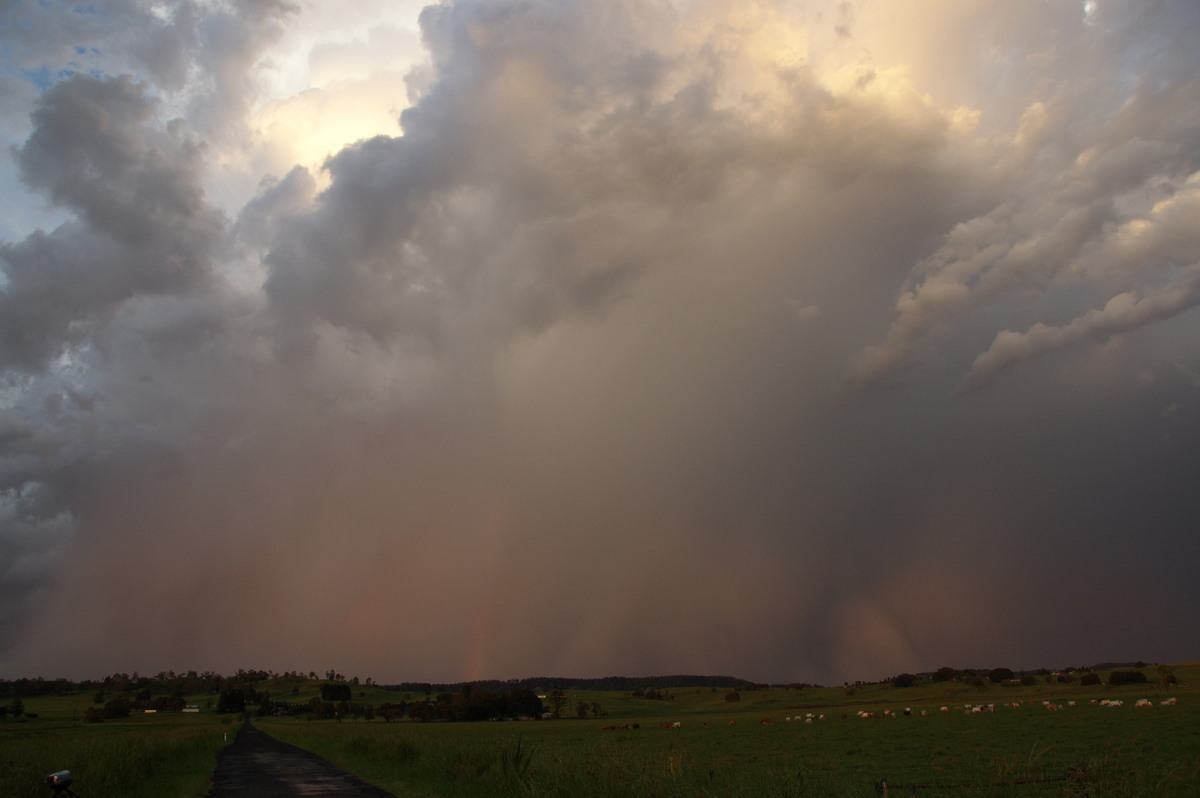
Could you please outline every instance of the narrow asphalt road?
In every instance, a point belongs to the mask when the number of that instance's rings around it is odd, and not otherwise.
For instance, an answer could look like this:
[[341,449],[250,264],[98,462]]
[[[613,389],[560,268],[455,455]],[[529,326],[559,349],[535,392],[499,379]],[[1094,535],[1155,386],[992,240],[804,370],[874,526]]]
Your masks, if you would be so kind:
[[207,798],[240,798],[245,795],[260,798],[298,798],[304,796],[344,796],[348,798],[396,798],[391,794],[367,784],[308,751],[280,741],[255,728],[248,721],[238,732],[234,742],[219,752],[213,785]]

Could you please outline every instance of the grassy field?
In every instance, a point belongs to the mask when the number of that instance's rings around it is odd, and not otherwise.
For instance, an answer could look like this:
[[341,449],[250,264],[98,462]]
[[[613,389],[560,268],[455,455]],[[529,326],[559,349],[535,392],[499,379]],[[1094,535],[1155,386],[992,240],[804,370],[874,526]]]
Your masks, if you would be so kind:
[[211,713],[188,715],[178,713],[134,716],[93,725],[54,717],[62,713],[47,710],[47,706],[64,701],[62,697],[26,700],[27,709],[38,714],[37,719],[0,721],[0,797],[17,798],[51,795],[44,785],[45,775],[65,769],[72,772],[78,792],[84,798],[119,795],[123,798],[159,798],[166,796],[189,798],[206,795],[217,752],[227,738],[232,741],[236,725]]
[[[394,793],[414,798],[486,796],[877,796],[885,779],[892,795],[1049,796],[1200,796],[1200,689],[1200,669],[1181,665],[1174,670],[1184,684],[1166,692],[1154,685],[1113,687],[1048,684],[980,689],[959,684],[904,688],[868,686],[848,696],[843,689],[773,689],[742,692],[739,702],[726,702],[726,690],[678,689],[666,700],[647,700],[616,693],[571,693],[569,707],[581,700],[601,704],[606,717],[527,723],[424,724],[263,720],[258,725],[276,736],[312,750]],[[993,712],[967,712],[966,705],[995,704]],[[1089,702],[1113,699],[1125,701],[1119,708]],[[1134,706],[1140,697],[1154,700],[1151,709]],[[1159,705],[1168,695],[1179,698],[1176,706]],[[805,723],[807,713],[825,717]],[[639,728],[603,730],[637,723]]]
[[[959,683],[929,684],[905,689],[873,684],[850,692],[841,688],[742,690],[738,702],[726,701],[728,689],[676,688],[657,701],[616,692],[570,692],[567,706],[599,704],[603,716],[532,722],[433,723],[265,718],[254,721],[264,731],[316,752],[362,778],[406,798],[456,798],[518,796],[643,796],[691,798],[738,796],[876,796],[885,779],[893,796],[1200,796],[1200,664],[1174,666],[1180,684],[1165,691],[1155,684],[1114,687],[1050,683],[979,688]],[[0,798],[49,795],[41,781],[47,773],[70,768],[83,798],[103,796],[196,798],[205,794],[217,751],[238,727],[235,718],[210,712],[141,714],[97,724],[81,722],[91,697],[76,695],[25,699],[26,710],[37,717],[0,720]],[[295,685],[260,685],[282,700],[301,701],[319,694],[318,681]],[[376,705],[405,697],[379,688],[354,688],[355,702]],[[212,708],[213,696],[195,696],[191,702]],[[995,711],[974,713],[965,708],[991,704]],[[1117,708],[1098,704],[1114,698],[1125,702]],[[1152,699],[1154,707],[1135,707],[1140,698]],[[1160,706],[1171,695],[1178,704]]]

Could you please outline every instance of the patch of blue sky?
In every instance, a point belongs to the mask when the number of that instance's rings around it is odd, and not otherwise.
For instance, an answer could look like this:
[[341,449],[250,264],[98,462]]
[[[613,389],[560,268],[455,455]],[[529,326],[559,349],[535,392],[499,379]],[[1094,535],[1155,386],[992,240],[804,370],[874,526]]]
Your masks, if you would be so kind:
[[45,91],[57,83],[77,74],[77,70],[68,68],[60,69],[52,69],[46,66],[42,66],[35,69],[26,69],[22,71],[23,77],[41,91]]

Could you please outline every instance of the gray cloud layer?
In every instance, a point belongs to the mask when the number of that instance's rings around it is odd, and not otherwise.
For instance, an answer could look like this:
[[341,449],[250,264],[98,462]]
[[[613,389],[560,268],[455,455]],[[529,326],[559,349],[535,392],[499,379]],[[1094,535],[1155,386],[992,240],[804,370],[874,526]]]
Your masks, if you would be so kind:
[[[252,118],[273,47],[317,5],[180,3],[165,17],[138,3],[83,20],[52,7],[20,6],[36,43],[13,50],[25,70],[91,58],[32,92],[9,72],[9,93],[28,97],[28,127],[7,118],[19,179],[65,221],[0,244],[0,549],[0,671],[85,675],[139,668],[335,668],[385,680],[720,671],[763,680],[841,681],[951,664],[1040,667],[1124,657],[1167,660],[1195,657],[1182,630],[1197,622],[1195,462],[1200,355],[1196,348],[1200,104],[1193,3],[1100,3],[1084,8],[939,3],[920,21],[858,4],[460,1],[425,8],[419,22],[430,62],[409,73],[397,132],[369,137],[336,151],[319,174],[301,165],[274,176],[253,173],[271,154]],[[251,176],[262,181],[235,206],[227,201]],[[67,654],[50,645],[67,628],[75,644]]]

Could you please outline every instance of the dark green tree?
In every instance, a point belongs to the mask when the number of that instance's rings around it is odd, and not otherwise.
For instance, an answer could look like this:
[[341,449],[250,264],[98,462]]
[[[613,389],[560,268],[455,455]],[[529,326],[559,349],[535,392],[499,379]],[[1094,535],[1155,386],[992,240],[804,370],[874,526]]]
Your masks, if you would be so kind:
[[567,697],[564,691],[559,688],[555,688],[547,695],[551,705],[551,715],[556,719],[561,718],[563,709],[567,702]]
[[1143,671],[1137,670],[1122,671],[1118,670],[1112,672],[1109,677],[1108,683],[1113,686],[1132,684],[1144,684],[1149,682]]
[[322,700],[334,702],[352,700],[352,689],[350,685],[346,683],[323,683],[320,688],[320,693]]
[[1008,668],[1001,667],[990,670],[987,675],[988,679],[994,683],[1001,683],[1001,682],[1013,679],[1015,675],[1013,671]]
[[122,718],[127,717],[131,714],[133,706],[133,702],[125,697],[119,697],[109,701],[105,704],[102,713],[105,718]]
[[221,692],[218,699],[217,712],[220,714],[239,713],[245,711],[245,696],[243,691],[238,688],[232,688]]

